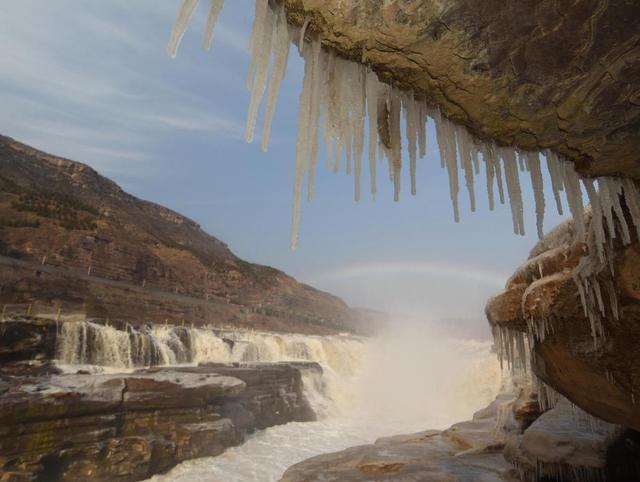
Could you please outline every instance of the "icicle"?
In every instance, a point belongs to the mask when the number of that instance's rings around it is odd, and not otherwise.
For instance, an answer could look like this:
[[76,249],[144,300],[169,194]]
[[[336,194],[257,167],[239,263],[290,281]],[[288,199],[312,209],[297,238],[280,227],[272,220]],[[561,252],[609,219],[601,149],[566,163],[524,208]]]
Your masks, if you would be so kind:
[[301,55],[303,52],[305,41],[305,37],[307,29],[310,23],[311,19],[310,17],[306,16],[304,22],[300,31],[300,35],[298,43],[298,48]]
[[298,125],[298,134],[296,150],[295,173],[292,218],[291,249],[295,250],[297,246],[298,234],[300,218],[300,213],[302,189],[302,184],[308,158],[309,150],[309,128],[312,87],[313,66],[312,62],[306,61],[304,71],[303,86],[300,98]]
[[354,144],[354,177],[355,201],[359,203],[360,197],[361,183],[361,165],[364,146],[364,134],[366,103],[366,71],[364,66],[358,64],[354,64],[353,78],[351,84],[352,90],[351,94]]
[[592,179],[583,179],[583,183],[592,207],[592,211],[591,230],[594,234],[595,238],[595,243],[599,258],[604,263],[604,252],[605,234],[604,230],[602,206],[600,202],[600,197],[596,192],[593,181]]
[[411,194],[416,196],[416,171],[417,149],[417,108],[413,92],[409,92],[402,96],[402,101],[405,117],[406,136],[407,138],[410,161]]
[[560,193],[563,189],[563,184],[560,161],[553,151],[546,151],[547,167],[551,180],[553,193],[556,204],[557,210],[560,215],[563,215],[563,211]]
[[305,60],[312,65],[311,83],[309,119],[307,139],[308,145],[308,158],[307,163],[308,169],[308,201],[312,201],[314,194],[314,182],[318,153],[318,139],[319,119],[321,112],[321,105],[322,97],[321,93],[323,69],[322,64],[323,56],[321,50],[321,44],[320,39],[316,37],[312,42],[312,47],[311,58]]
[[255,75],[251,89],[251,96],[245,133],[245,139],[248,144],[253,141],[255,127],[257,122],[258,109],[263,96],[265,89],[271,55],[271,48],[273,40],[273,36],[275,16],[271,8],[267,8],[263,27],[260,30],[262,37],[257,41],[259,42],[254,51],[257,58],[252,63],[255,67]]
[[473,156],[471,146],[472,141],[466,129],[462,127],[458,127],[456,130],[456,138],[458,149],[460,156],[461,164],[464,170],[465,180],[470,202],[470,208],[472,212],[475,212],[476,208],[474,184],[474,177]]
[[526,152],[524,155],[531,177],[531,181],[534,194],[536,209],[536,221],[538,237],[541,239],[543,238],[543,228],[545,207],[544,190],[543,181],[538,153],[530,152]]
[[518,165],[515,152],[512,148],[501,147],[497,149],[499,154],[503,160],[508,193],[509,197],[515,234],[524,235],[523,207],[521,190],[518,171]]
[[211,5],[205,28],[204,40],[203,45],[205,50],[210,50],[212,42],[214,30],[220,13],[222,9],[224,4],[224,0],[211,0]]
[[366,79],[366,93],[369,133],[369,158],[370,180],[370,186],[371,194],[375,196],[377,188],[376,161],[376,148],[378,141],[378,105],[380,93],[380,82],[374,72],[368,71]]
[[577,235],[580,239],[584,238],[585,232],[583,203],[579,177],[575,170],[573,163],[564,160],[561,165],[561,170],[568,204],[573,217]]
[[622,237],[623,244],[627,245],[631,243],[630,231],[620,202],[620,198],[623,194],[622,183],[617,179],[609,177],[603,177],[598,179],[603,205],[603,209],[609,228],[609,234],[611,238],[615,238],[616,233],[613,214],[615,214],[619,224]]
[[254,19],[250,40],[249,47],[251,58],[250,64],[248,69],[247,84],[247,90],[252,91],[253,86],[255,79],[256,62],[260,59],[259,53],[262,51],[263,45],[261,44],[263,37],[263,32],[266,22],[267,11],[269,10],[268,0],[256,0]]
[[176,57],[179,45],[186,31],[189,21],[195,10],[200,0],[183,0],[179,12],[178,16],[173,29],[171,33],[169,42],[166,51],[167,55],[172,58]]
[[[346,171],[354,170],[354,198],[359,201],[364,140],[365,116],[369,126],[369,165],[372,195],[376,192],[377,156],[388,160],[390,178],[394,185],[394,199],[399,200],[402,163],[401,117],[405,115],[412,195],[416,192],[416,158],[426,156],[426,124],[430,114],[434,119],[442,166],[447,169],[454,220],[459,222],[459,170],[463,169],[472,212],[476,207],[474,176],[479,173],[481,152],[486,166],[486,180],[490,210],[495,208],[495,179],[501,204],[505,202],[504,186],[506,182],[515,234],[524,234],[524,213],[519,171],[529,171],[534,193],[538,236],[542,238],[545,204],[539,154],[526,152],[517,157],[511,148],[495,149],[491,143],[480,143],[463,127],[457,126],[430,109],[420,95],[411,91],[402,91],[382,82],[361,64],[336,56],[333,51],[323,50],[318,37],[305,46],[310,19],[306,17],[302,28],[290,34],[284,3],[267,0],[257,0],[250,46],[251,58],[247,82],[251,95],[245,137],[249,143],[253,139],[259,108],[268,85],[263,134],[261,148],[267,150],[279,90],[286,71],[290,45],[296,41],[306,63],[300,103],[292,217],[291,248],[296,248],[300,218],[302,184],[307,173],[308,200],[313,199],[318,150],[318,133],[321,118],[328,164],[337,172],[344,151]],[[593,208],[587,237],[580,180],[573,164],[559,159],[553,152],[546,152],[547,163],[557,210],[562,215],[561,191],[565,191],[577,237],[589,242],[589,255],[582,258],[574,273],[574,278],[596,346],[605,338],[602,319],[608,309],[616,319],[621,314],[613,279],[614,263],[613,237],[618,236],[626,246],[632,241],[631,223],[640,238],[640,188],[630,179],[600,178],[598,193],[592,180],[583,181]],[[542,341],[552,327],[546,318],[526,320],[529,333],[500,330],[501,352],[511,365],[527,366],[527,349],[535,338]],[[169,55],[174,56],[199,0],[183,0],[167,49]],[[204,47],[209,49],[223,0],[211,0],[204,36]],[[272,57],[271,79],[267,78]]]
[[426,155],[426,127],[428,118],[427,117],[427,112],[426,105],[424,100],[419,100],[421,101],[416,101],[418,108],[418,135],[419,157],[423,159]]
[[269,84],[263,131],[261,149],[266,152],[268,148],[277,99],[282,81],[286,72],[291,41],[284,4],[281,4],[277,12],[275,31],[273,35],[273,40],[274,60],[272,70],[272,75]]
[[394,184],[394,201],[399,201],[400,193],[401,176],[402,162],[401,157],[402,153],[401,136],[401,93],[396,89],[392,89],[390,99],[390,109],[389,118],[391,149],[391,154],[392,176]]
[[[505,203],[505,197],[503,176],[499,158],[494,157],[494,167],[496,175],[496,181],[499,195],[500,203],[504,205]],[[489,155],[494,155],[494,150],[489,146]]]
[[483,159],[485,163],[486,179],[486,185],[488,197],[489,209],[493,212],[495,204],[494,195],[494,187],[495,171],[494,160],[493,155],[489,153],[490,146],[486,145],[480,147],[482,154]]
[[459,184],[458,183],[458,169],[456,147],[454,128],[448,120],[442,117],[439,113],[434,118],[436,125],[436,135],[438,144],[440,149],[441,161],[441,165],[446,165],[449,178],[450,192],[450,196],[454,213],[454,218],[455,222],[459,222],[460,218],[459,212],[458,201]]
[[[603,179],[599,183],[599,201],[601,204],[602,213],[607,225],[609,235],[612,239],[616,237],[616,232],[614,223],[612,194],[609,189],[609,184]],[[584,184],[588,179],[583,179]]]

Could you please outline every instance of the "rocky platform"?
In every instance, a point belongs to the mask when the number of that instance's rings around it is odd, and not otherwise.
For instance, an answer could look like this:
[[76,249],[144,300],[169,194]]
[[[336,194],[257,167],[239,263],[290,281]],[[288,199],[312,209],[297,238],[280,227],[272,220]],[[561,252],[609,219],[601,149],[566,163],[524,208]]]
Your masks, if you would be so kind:
[[593,480],[611,482],[627,482],[640,479],[640,447],[638,434],[626,431],[622,427],[595,420],[571,405],[566,399],[560,399],[556,407],[540,415],[536,392],[529,383],[521,384],[497,397],[491,405],[475,414],[472,420],[456,424],[444,431],[429,430],[415,434],[381,438],[373,444],[350,448],[340,452],[318,456],[295,465],[286,471],[281,482],[356,482],[375,481],[430,482],[534,482],[547,480],[581,482]]
[[[220,454],[225,448],[239,444],[254,430],[288,422],[313,420],[315,416],[304,396],[299,368],[285,364],[212,365],[180,368],[156,368],[124,374],[62,374],[45,363],[16,362],[4,365],[0,373],[0,481],[31,481],[40,480],[63,481],[131,481],[144,479],[167,470],[184,460]],[[312,363],[311,368],[320,369]]]
[[[506,461],[502,453],[508,431],[519,429],[526,423],[529,411],[521,408],[526,404],[519,398],[519,392],[501,394],[489,407],[476,413],[471,421],[459,423],[444,431],[430,430],[413,434],[381,438],[373,444],[350,448],[340,452],[318,456],[302,462],[288,469],[282,478],[282,482],[349,482],[353,481],[454,482],[484,481],[489,482],[518,482],[518,474],[514,467]],[[516,412],[513,408],[516,404],[521,409]]]

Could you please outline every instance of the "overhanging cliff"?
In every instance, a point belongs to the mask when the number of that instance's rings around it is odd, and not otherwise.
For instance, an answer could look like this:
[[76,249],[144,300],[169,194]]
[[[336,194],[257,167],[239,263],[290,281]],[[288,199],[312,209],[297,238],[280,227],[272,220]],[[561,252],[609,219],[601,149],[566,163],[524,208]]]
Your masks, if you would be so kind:
[[468,0],[286,0],[289,21],[301,26],[306,16],[311,19],[308,29],[319,34],[323,44],[354,60],[360,60],[371,66],[382,78],[422,93],[448,117],[467,126],[478,137],[528,149],[551,148],[575,162],[579,172],[590,176],[619,174],[639,179],[640,172],[640,3],[632,0],[609,1],[605,0],[490,0],[479,2]]

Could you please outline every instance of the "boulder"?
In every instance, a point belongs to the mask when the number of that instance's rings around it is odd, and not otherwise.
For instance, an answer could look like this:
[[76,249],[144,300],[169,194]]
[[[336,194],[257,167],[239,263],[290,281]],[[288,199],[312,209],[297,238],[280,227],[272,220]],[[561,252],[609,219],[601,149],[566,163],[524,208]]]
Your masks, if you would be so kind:
[[505,457],[518,468],[523,481],[536,481],[544,477],[566,481],[602,480],[607,482],[637,480],[640,475],[633,453],[624,454],[615,448],[624,437],[625,431],[622,427],[595,419],[572,405],[563,396],[554,408],[541,415],[523,434],[511,438],[504,451]]

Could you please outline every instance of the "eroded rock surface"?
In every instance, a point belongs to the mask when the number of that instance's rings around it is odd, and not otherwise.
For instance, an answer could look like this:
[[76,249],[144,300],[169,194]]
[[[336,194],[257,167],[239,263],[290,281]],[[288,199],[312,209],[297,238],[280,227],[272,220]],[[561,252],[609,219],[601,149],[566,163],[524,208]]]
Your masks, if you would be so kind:
[[468,0],[359,0],[346,2],[341,0],[286,0],[291,22],[301,26],[306,16],[311,19],[310,30],[321,35],[324,43],[350,58],[370,64],[383,78],[421,92],[451,118],[468,126],[476,135],[525,148],[551,148],[575,161],[579,171],[589,175],[618,174],[640,178],[640,32],[637,27],[640,17],[640,4],[632,0],[611,2],[599,0],[560,1],[552,0],[492,0],[480,2]]
[[314,415],[303,395],[299,369],[285,364],[255,364],[251,365],[148,369],[128,374],[65,374],[41,375],[23,370],[19,377],[9,370],[0,372],[0,479],[21,481],[44,480],[135,481],[165,471],[183,460],[220,454],[227,447],[242,443],[246,435],[254,430],[292,421],[312,420]]
[[[508,282],[505,290],[488,302],[486,310],[488,318],[494,327],[524,333],[539,331],[544,324],[548,327],[546,335],[533,344],[532,368],[537,376],[582,409],[601,419],[640,431],[640,312],[640,299],[637,288],[640,282],[640,249],[638,241],[626,247],[614,241],[614,285],[620,307],[620,317],[616,320],[609,306],[608,295],[604,293],[606,315],[601,318],[604,335],[602,340],[593,341],[591,322],[585,315],[573,277],[580,258],[588,249],[586,243],[575,241],[573,221],[568,221],[547,235],[532,251],[530,257],[516,272]],[[610,276],[608,271],[601,276]]]
[[502,452],[510,431],[521,431],[527,422],[515,406],[521,407],[522,389],[501,395],[491,405],[475,414],[473,420],[457,424],[444,431],[430,430],[413,434],[381,438],[374,444],[350,448],[337,453],[321,455],[302,462],[288,469],[281,480],[285,482],[321,482],[375,481],[468,482],[482,481],[489,482],[515,482],[519,480],[515,468],[504,459]]
[[559,477],[563,480],[615,480],[606,476],[607,456],[610,448],[622,435],[624,431],[622,427],[597,420],[585,415],[578,409],[574,409],[566,399],[562,398],[554,408],[541,415],[523,434],[511,438],[505,449],[505,457],[518,468],[524,480],[536,480],[541,476]]

